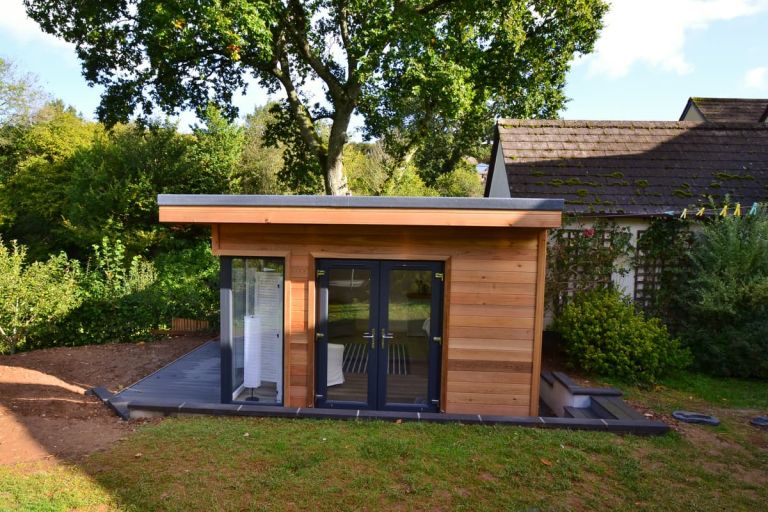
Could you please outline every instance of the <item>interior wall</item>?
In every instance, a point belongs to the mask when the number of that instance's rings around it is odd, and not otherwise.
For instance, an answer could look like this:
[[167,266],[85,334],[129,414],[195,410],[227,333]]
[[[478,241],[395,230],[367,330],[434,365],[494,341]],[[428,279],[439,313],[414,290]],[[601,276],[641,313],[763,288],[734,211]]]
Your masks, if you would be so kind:
[[545,246],[542,229],[434,227],[221,224],[214,227],[214,252],[220,255],[239,256],[280,256],[286,258],[286,330],[285,405],[297,407],[312,407],[314,394],[314,262],[316,258],[348,258],[445,261],[446,277],[441,410],[454,413],[524,415],[537,414],[540,344],[540,337],[534,335],[543,318],[543,254],[538,251]]

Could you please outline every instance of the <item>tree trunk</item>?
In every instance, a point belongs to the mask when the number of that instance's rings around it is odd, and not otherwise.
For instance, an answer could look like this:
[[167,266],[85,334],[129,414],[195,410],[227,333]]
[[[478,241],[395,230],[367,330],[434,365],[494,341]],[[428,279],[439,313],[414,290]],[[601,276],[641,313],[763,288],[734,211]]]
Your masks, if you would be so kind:
[[328,143],[328,149],[326,161],[325,176],[325,184],[326,194],[331,195],[350,195],[350,191],[348,185],[346,177],[343,172],[343,148],[347,141],[347,132],[354,107],[352,100],[344,102],[338,102],[334,116]]

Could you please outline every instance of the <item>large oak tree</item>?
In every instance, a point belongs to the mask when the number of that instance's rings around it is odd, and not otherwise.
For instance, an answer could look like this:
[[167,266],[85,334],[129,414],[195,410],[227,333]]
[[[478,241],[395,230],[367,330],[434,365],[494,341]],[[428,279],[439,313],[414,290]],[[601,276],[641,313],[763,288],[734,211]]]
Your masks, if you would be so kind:
[[[564,104],[564,77],[574,56],[591,51],[607,7],[602,0],[186,0],[25,0],[28,14],[47,31],[75,44],[88,82],[106,86],[97,115],[109,125],[137,114],[149,117],[158,108],[171,114],[188,107],[202,111],[212,101],[234,116],[233,94],[245,86],[249,74],[272,93],[282,89],[286,138],[300,144],[322,169],[327,194],[347,194],[341,156],[354,112],[364,116],[366,136],[384,139],[391,151],[406,160],[418,152],[440,172],[450,170],[466,152],[486,137],[494,116],[554,117]],[[326,102],[313,102],[307,88],[314,81],[322,83]]]

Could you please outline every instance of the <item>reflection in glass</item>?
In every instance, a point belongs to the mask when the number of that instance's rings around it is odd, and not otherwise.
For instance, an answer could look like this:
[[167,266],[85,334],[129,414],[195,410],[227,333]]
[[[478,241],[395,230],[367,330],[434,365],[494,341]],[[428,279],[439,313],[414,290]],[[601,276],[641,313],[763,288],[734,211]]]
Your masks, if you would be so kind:
[[283,387],[283,339],[284,265],[282,259],[256,258],[234,258],[232,262],[232,282],[233,390],[233,400],[257,402],[263,404],[282,403]]
[[347,269],[329,269],[328,274],[328,331],[327,400],[368,402],[369,347],[371,342],[369,329],[371,286],[371,274],[369,269],[345,268]]
[[431,314],[432,274],[431,270],[392,269],[389,274],[388,320],[387,332],[384,333],[385,348],[387,355],[387,403],[416,404],[428,405],[429,342]]

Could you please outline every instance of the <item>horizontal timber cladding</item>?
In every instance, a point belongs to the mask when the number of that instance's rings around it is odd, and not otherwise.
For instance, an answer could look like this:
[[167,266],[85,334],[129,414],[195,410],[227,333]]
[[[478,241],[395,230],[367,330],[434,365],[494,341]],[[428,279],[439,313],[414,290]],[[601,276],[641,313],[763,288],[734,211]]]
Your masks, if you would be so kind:
[[296,407],[312,406],[314,394],[314,262],[316,258],[341,258],[446,261],[442,395],[441,406],[444,412],[510,415],[528,415],[536,412],[538,401],[536,352],[540,349],[535,333],[540,323],[537,299],[541,289],[541,229],[437,226],[355,226],[248,224],[220,224],[215,227],[214,251],[219,255],[250,256],[291,255],[285,278],[290,297],[286,323],[290,329],[286,334],[286,405]]
[[485,210],[365,208],[323,208],[244,206],[181,206],[161,205],[159,215],[161,222],[210,224],[219,223],[306,225],[325,225],[332,224],[348,226],[353,225],[426,226],[493,227],[545,228],[560,226],[561,211],[529,210]]

